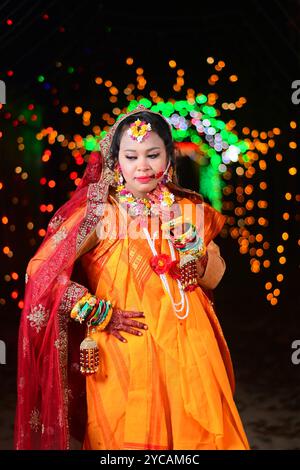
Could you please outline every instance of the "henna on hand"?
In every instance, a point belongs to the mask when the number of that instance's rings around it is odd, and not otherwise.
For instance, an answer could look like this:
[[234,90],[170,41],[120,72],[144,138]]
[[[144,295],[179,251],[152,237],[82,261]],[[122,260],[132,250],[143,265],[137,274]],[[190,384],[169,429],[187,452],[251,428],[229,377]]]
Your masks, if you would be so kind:
[[134,335],[141,336],[143,333],[134,328],[143,329],[148,329],[147,325],[141,322],[131,319],[134,318],[145,318],[144,313],[142,312],[125,311],[118,308],[114,308],[113,311],[112,316],[108,324],[104,330],[105,331],[113,335],[118,339],[123,342],[127,342],[127,340],[120,334],[120,330]]

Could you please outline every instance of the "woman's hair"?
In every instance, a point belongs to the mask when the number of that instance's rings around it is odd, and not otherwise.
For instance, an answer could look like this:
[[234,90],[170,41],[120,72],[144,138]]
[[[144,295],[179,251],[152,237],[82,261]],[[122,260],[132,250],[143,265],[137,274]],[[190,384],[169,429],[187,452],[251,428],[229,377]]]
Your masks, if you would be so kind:
[[196,202],[202,201],[203,199],[199,193],[183,187],[178,182],[176,171],[176,157],[175,148],[170,128],[165,119],[158,114],[146,111],[142,111],[131,115],[124,119],[118,126],[113,137],[110,149],[113,160],[117,162],[119,153],[120,143],[123,133],[130,125],[132,123],[139,119],[151,124],[151,129],[160,136],[164,143],[166,148],[167,158],[169,159],[174,171],[173,182],[169,182],[168,185],[174,194],[180,198],[185,197],[192,199]]
[[172,139],[172,135],[168,124],[163,117],[157,114],[151,112],[143,111],[129,116],[122,121],[117,128],[114,134],[111,146],[111,153],[114,160],[116,162],[118,158],[121,138],[124,132],[130,125],[132,123],[139,119],[146,122],[151,124],[152,131],[158,134],[165,144],[167,156],[171,161],[171,165],[175,168],[175,163],[174,144]]

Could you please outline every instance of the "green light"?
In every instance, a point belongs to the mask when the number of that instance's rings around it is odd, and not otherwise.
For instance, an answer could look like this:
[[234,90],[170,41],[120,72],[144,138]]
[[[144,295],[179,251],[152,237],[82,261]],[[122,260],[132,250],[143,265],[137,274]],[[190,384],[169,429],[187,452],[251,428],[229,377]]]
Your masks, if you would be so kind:
[[149,99],[145,98],[144,98],[140,100],[139,103],[140,104],[141,104],[147,108],[150,108],[152,104],[152,103]]
[[69,71],[67,72],[71,74],[74,73],[75,70],[74,67],[68,67],[67,71]]
[[181,101],[177,101],[174,105],[174,109],[178,111],[179,111],[184,108],[186,108],[186,101],[180,100]]
[[[133,110],[138,106],[138,102],[135,100],[131,100],[128,107],[128,111],[132,111]],[[120,115],[119,116],[120,118]]]
[[94,151],[99,149],[99,145],[98,141],[95,137],[91,136],[87,136],[87,137],[83,139],[84,143],[84,147],[85,147],[87,151]]
[[207,101],[207,97],[205,95],[201,94],[200,96],[199,94],[196,98],[196,101],[200,104],[206,103]]
[[229,134],[229,132],[225,129],[223,129],[220,133],[220,134],[225,141],[227,141]]
[[219,120],[215,120],[215,126],[219,129],[224,129],[226,125],[224,121]]
[[41,83],[45,81],[45,77],[43,75],[39,75],[37,79],[39,83],[40,82]]
[[203,108],[202,108],[204,113],[208,115],[210,117],[215,117],[217,114],[216,109],[214,107],[210,106],[203,106]]
[[228,138],[228,143],[230,144],[234,144],[238,142],[238,137],[234,134],[231,133]]

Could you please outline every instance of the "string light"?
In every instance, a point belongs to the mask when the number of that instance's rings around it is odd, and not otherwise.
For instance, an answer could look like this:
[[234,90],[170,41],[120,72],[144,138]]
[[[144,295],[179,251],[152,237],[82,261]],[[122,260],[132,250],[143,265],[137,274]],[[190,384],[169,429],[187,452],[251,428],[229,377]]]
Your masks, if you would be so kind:
[[[86,135],[74,134],[73,136],[50,127],[43,128],[38,124],[40,119],[37,104],[29,103],[26,110],[30,115],[22,111],[16,120],[8,109],[3,117],[15,127],[22,123],[25,129],[29,122],[37,123],[35,139],[48,147],[60,145],[67,152],[74,163],[80,170],[76,171],[64,161],[59,164],[59,170],[65,172],[74,188],[80,183],[82,171],[80,167],[85,163],[88,152],[99,149],[99,141],[127,108],[132,109],[142,102],[148,109],[161,112],[169,121],[172,126],[174,139],[179,149],[182,143],[189,141],[196,145],[197,155],[192,158],[201,165],[200,180],[200,192],[219,210],[229,211],[227,226],[220,236],[229,236],[237,240],[240,254],[249,256],[250,271],[257,275],[274,266],[272,279],[265,282],[266,298],[272,306],[277,305],[281,292],[277,285],[288,278],[282,271],[288,261],[285,243],[289,242],[288,223],[291,217],[291,207],[286,207],[280,216],[285,228],[280,234],[280,241],[270,243],[272,236],[268,215],[269,204],[267,195],[269,187],[267,177],[271,163],[282,164],[287,152],[280,152],[277,139],[283,131],[277,127],[261,130],[243,126],[240,136],[236,130],[237,122],[232,117],[235,110],[247,105],[247,98],[243,96],[219,104],[219,93],[212,91],[206,93],[186,86],[185,69],[179,68],[175,59],[169,59],[168,66],[176,71],[175,83],[171,86],[175,96],[165,99],[155,90],[145,91],[149,85],[144,69],[140,66],[129,68],[136,75],[132,82],[119,88],[109,78],[95,77],[94,84],[107,96],[111,106],[111,112],[103,113],[101,117],[93,115],[92,111],[83,107],[83,103],[74,105],[64,102],[61,95],[61,104],[55,97],[53,104],[59,109],[63,116],[72,115],[86,128]],[[224,69],[228,67],[223,60],[207,57],[207,64],[212,67],[208,80],[211,90],[224,78]],[[33,247],[47,234],[43,227],[45,219],[28,221],[25,226],[31,236],[28,243]],[[20,164],[14,168],[14,175],[25,183],[33,174],[20,159]],[[42,176],[38,179],[41,189],[54,192],[59,184],[55,179]],[[37,83],[53,95],[57,95],[57,90],[42,74],[37,77]],[[46,165],[56,154],[46,147],[41,153],[40,159],[41,165]],[[39,207],[40,214],[52,214],[56,208],[53,203],[43,202]],[[13,231],[15,226],[9,214],[1,214],[2,225]],[[289,204],[298,197],[288,188],[282,197],[285,204]],[[26,152],[25,137],[18,134],[17,143],[18,152]],[[9,295],[21,308],[23,304],[18,291],[14,288]],[[14,250],[5,244],[1,252],[9,258],[14,258]],[[297,139],[290,137],[287,151],[297,150]],[[6,278],[7,282],[19,281],[19,273],[13,272]],[[292,162],[287,171],[290,176],[297,176],[297,169]],[[231,72],[228,80],[237,88],[238,76]],[[76,69],[70,66],[66,68],[66,74],[75,75]],[[297,121],[289,121],[289,127],[292,131],[297,129]],[[134,64],[133,57],[127,57],[125,63],[130,66]],[[5,190],[5,182],[0,181],[0,190]],[[19,204],[18,198],[14,197],[13,204]],[[182,92],[185,99],[176,98]],[[62,64],[57,61],[55,66],[61,68]],[[0,138],[6,136],[1,129]],[[1,304],[7,303],[3,298]],[[276,255],[276,261],[271,257]]]

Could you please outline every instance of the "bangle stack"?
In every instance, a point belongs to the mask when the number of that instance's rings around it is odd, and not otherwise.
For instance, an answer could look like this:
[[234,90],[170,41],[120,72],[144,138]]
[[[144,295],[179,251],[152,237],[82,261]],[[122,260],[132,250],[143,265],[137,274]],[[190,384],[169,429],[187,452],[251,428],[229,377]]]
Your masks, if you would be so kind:
[[99,299],[95,296],[89,293],[80,298],[77,302],[73,308],[70,315],[72,319],[81,323],[87,321],[87,326],[97,327],[98,332],[104,330],[108,324],[111,318],[113,309],[112,302]]
[[[171,234],[170,238],[173,245],[178,251],[180,256],[179,269],[180,267],[180,281],[184,290],[194,290],[198,285],[198,278],[196,261],[206,255],[206,246],[203,239],[199,236],[195,225],[191,223],[186,223],[187,229],[183,234],[176,236]],[[182,217],[178,217],[162,225],[162,229],[170,228],[171,230],[182,224]]]
[[99,356],[99,349],[97,343],[90,335],[90,329],[96,327],[98,331],[103,331],[111,320],[113,309],[112,303],[109,301],[102,300],[91,294],[87,293],[77,301],[70,314],[71,318],[80,323],[86,321],[87,325],[87,335],[80,345],[80,372],[85,375],[89,375],[97,372],[100,363]]

